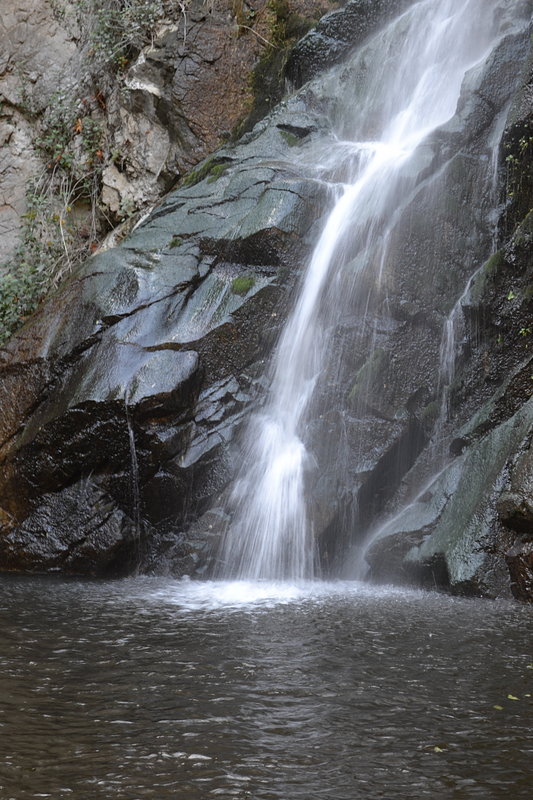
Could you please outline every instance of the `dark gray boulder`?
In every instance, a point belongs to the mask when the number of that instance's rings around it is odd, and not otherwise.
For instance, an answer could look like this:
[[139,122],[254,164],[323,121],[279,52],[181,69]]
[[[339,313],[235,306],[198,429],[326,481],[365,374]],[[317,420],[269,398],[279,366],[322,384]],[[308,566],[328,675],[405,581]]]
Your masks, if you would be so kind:
[[36,509],[18,526],[14,527],[0,539],[0,556],[3,569],[30,572],[65,572],[97,576],[123,574],[133,571],[138,564],[139,548],[138,532],[133,521],[121,510],[109,495],[88,478],[58,492],[42,495]]
[[286,75],[293,85],[298,88],[327,68],[341,61],[380,26],[411,4],[414,0],[349,0],[342,8],[325,15],[313,29],[297,43],[291,52],[286,67]]

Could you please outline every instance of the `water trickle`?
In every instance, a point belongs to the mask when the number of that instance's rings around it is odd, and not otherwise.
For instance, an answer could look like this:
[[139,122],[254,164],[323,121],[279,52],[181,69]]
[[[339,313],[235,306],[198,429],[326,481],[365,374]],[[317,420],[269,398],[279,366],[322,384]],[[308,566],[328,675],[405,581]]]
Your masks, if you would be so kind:
[[[315,569],[314,539],[305,490],[306,476],[316,466],[307,444],[309,415],[327,364],[334,322],[349,303],[365,308],[366,303],[359,291],[362,276],[372,273],[374,286],[380,286],[384,264],[389,255],[391,220],[406,203],[418,171],[409,161],[426,136],[454,115],[465,72],[482,59],[489,44],[493,2],[474,0],[427,0],[415,4],[360,51],[360,70],[370,77],[364,98],[346,95],[341,104],[358,112],[345,115],[340,134],[345,140],[347,126],[359,156],[353,182],[344,186],[326,222],[304,278],[299,297],[279,342],[270,370],[270,393],[264,408],[250,419],[246,440],[244,466],[232,492],[233,520],[222,547],[222,572],[253,579],[302,579],[311,577]],[[453,342],[450,338],[445,357],[448,372],[452,371]],[[346,146],[338,148],[342,158]]]
[[439,375],[437,393],[439,400],[439,410],[433,435],[433,448],[437,456],[436,460],[440,468],[445,457],[445,445],[443,441],[443,431],[450,415],[450,393],[453,380],[455,376],[458,343],[464,331],[463,305],[470,283],[467,287],[444,322],[439,358]]
[[[437,391],[439,402],[439,411],[433,435],[433,448],[437,456],[435,472],[439,472],[446,457],[445,451],[446,447],[444,430],[450,417],[450,394],[455,374],[460,343],[466,332],[464,310],[472,285],[478,274],[484,267],[483,261],[469,278],[463,291],[444,322],[439,355],[439,373]],[[494,211],[498,205],[498,176],[500,152],[500,144],[508,116],[510,101],[495,120],[492,134],[488,142],[490,150],[490,165],[488,173],[488,188],[494,215],[491,225],[491,242],[490,257],[495,254],[498,244],[498,213]]]
[[142,533],[139,478],[139,470],[134,431],[128,404],[127,396],[124,397],[124,403],[130,453],[130,476],[132,503],[132,517],[134,525],[135,549],[135,558],[138,564],[140,560],[140,552]]

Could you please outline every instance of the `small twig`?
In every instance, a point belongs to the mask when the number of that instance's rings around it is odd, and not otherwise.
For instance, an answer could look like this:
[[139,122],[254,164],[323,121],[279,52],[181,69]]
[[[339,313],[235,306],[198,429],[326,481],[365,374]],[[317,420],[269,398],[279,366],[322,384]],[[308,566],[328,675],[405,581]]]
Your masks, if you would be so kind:
[[275,49],[279,49],[280,48],[265,38],[252,28],[249,26],[243,24],[239,24],[239,28],[242,28],[250,31],[262,41],[271,47]]
[[185,46],[187,34],[187,19],[186,10],[185,6],[183,2],[178,2],[179,7],[184,21],[184,27],[183,42]]
[[60,214],[59,219],[59,228],[67,262],[68,267],[69,271],[71,268],[71,261],[70,256],[69,249],[66,242],[63,227],[65,222],[62,216]]

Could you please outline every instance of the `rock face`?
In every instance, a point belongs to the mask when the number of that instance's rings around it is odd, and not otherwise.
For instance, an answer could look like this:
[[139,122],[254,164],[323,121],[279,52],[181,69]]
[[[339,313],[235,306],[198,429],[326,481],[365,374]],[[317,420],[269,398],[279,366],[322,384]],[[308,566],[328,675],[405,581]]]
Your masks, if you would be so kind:
[[[99,574],[123,568],[137,558],[147,558],[156,536],[184,525],[206,508],[231,475],[228,448],[261,370],[262,360],[276,336],[285,303],[283,287],[290,284],[307,245],[309,233],[325,202],[325,186],[293,163],[293,149],[284,136],[287,120],[298,123],[299,136],[312,139],[327,124],[325,118],[306,112],[302,100],[295,99],[235,148],[220,152],[189,179],[189,184],[171,194],[121,246],[91,259],[50,300],[3,352],[2,406],[7,411],[2,420],[3,461],[1,558],[5,567],[40,570],[57,568]],[[76,538],[65,543],[59,533],[69,516],[64,507],[86,492],[94,513],[77,514]],[[40,547],[30,547],[31,533],[45,522],[57,534]],[[109,537],[101,537],[101,560],[93,559],[95,524],[100,519]],[[145,535],[140,551],[131,530],[140,512]],[[121,552],[122,563],[118,568],[114,553]],[[15,545],[21,548],[21,559],[15,560]]]
[[[119,246],[86,261],[1,352],[0,487],[0,566],[29,571],[58,570],[80,574],[120,574],[136,568],[182,574],[209,570],[219,533],[227,521],[224,494],[241,459],[238,434],[249,407],[264,397],[264,366],[290,305],[291,296],[342,171],[328,168],[325,156],[351,123],[338,110],[354,107],[353,86],[358,87],[360,63],[348,55],[343,30],[353,29],[364,40],[399,4],[353,2],[326,18],[314,35],[321,43],[299,80],[319,69],[326,31],[332,60],[340,59],[338,41],[344,41],[342,66],[313,78],[233,146],[225,146],[191,172]],[[454,118],[423,144],[405,168],[405,212],[392,224],[393,258],[387,259],[378,288],[363,276],[360,298],[367,312],[362,323],[353,309],[340,309],[334,332],[335,348],[347,354],[339,365],[333,358],[309,433],[317,469],[309,490],[324,571],[338,572],[354,545],[371,540],[367,555],[374,578],[444,586],[458,592],[531,598],[531,367],[529,356],[531,286],[531,139],[532,135],[529,2],[502,19],[502,39],[482,69],[470,73]],[[454,321],[462,343],[448,397],[449,417],[442,415],[441,331],[455,306]],[[436,440],[451,444],[451,455],[444,462]],[[499,176],[492,172],[502,131]],[[303,42],[291,63],[305,63]],[[487,262],[497,235],[500,249]],[[367,45],[379,49],[379,36]]]
[[363,42],[370,32],[409,6],[412,0],[349,0],[342,9],[328,14],[305,36],[297,44],[290,53],[287,66],[287,78],[298,88],[327,68],[343,60],[355,47]]
[[30,0],[7,0],[3,5],[0,26],[0,234],[2,245],[2,261],[17,242],[21,216],[26,211],[25,190],[29,179],[40,172],[41,162],[34,146],[35,132],[32,116],[37,111],[29,97],[39,97],[42,109],[50,99],[63,72],[72,68],[76,57],[76,45],[73,38],[54,17],[51,8],[45,3],[39,3],[37,8]]
[[[455,323],[461,342],[449,400],[450,463],[420,491],[412,489],[421,483],[408,477],[388,519],[375,526],[367,554],[374,577],[379,580],[399,580],[449,588],[456,592],[496,596],[512,593],[518,600],[533,600],[532,522],[530,473],[532,417],[531,392],[532,361],[530,352],[533,233],[531,207],[533,188],[531,168],[533,152],[533,78],[531,53],[520,59],[522,70],[506,121],[500,147],[500,200],[496,252],[479,267],[456,308]],[[495,62],[504,65],[504,49]],[[497,79],[491,97],[504,82]]]
[[[233,130],[247,118],[255,102],[253,76],[261,63],[263,72],[269,69],[268,51],[285,54],[295,35],[332,6],[325,0],[258,0],[253,7],[231,0],[193,0],[184,4],[155,0],[151,3],[133,2],[120,12],[114,0],[43,0],[36,9],[34,0],[3,0],[0,27],[0,232],[3,263],[17,243],[28,207],[27,190],[34,184],[55,213],[64,206],[73,206],[80,197],[75,218],[69,217],[69,225],[79,228],[82,245],[87,236],[95,213],[100,224],[90,232],[95,244],[109,228],[159,199],[187,171],[228,138]],[[52,171],[56,179],[43,191],[43,177],[50,180]]]

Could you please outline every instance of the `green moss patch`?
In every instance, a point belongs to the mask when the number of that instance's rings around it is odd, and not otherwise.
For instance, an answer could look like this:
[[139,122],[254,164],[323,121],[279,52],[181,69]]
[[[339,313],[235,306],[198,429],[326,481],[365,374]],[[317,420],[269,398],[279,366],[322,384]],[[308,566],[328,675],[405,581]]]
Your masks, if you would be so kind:
[[232,133],[233,140],[238,139],[245,132],[251,130],[255,123],[267,115],[283,96],[285,68],[289,53],[294,43],[316,24],[321,15],[319,11],[312,17],[303,16],[291,11],[288,0],[269,0],[267,7],[267,16],[269,31],[266,37],[268,43],[261,58],[257,64],[251,77],[252,107],[247,117],[235,127]]
[[439,415],[439,404],[435,401],[431,401],[428,405],[424,407],[420,415],[420,419],[422,423],[426,429],[430,429],[435,423]]
[[295,135],[285,130],[280,130],[280,134],[289,146],[290,147],[298,146],[300,143],[300,139]]
[[194,186],[205,178],[208,178],[210,183],[216,180],[223,174],[224,174],[231,164],[231,160],[226,158],[219,158],[214,156],[209,158],[191,171],[185,176],[182,182],[182,186],[187,187]]
[[232,292],[237,295],[244,296],[252,289],[255,284],[256,280],[254,276],[248,275],[244,275],[236,278],[232,281],[231,288]]
[[211,183],[217,180],[226,172],[230,165],[227,161],[226,163],[221,163],[216,165],[212,167],[209,173],[207,180],[208,183]]
[[358,401],[362,400],[376,385],[378,381],[383,375],[388,367],[389,359],[388,354],[381,348],[376,348],[356,374],[354,383],[348,395],[348,400],[352,406],[356,405]]

